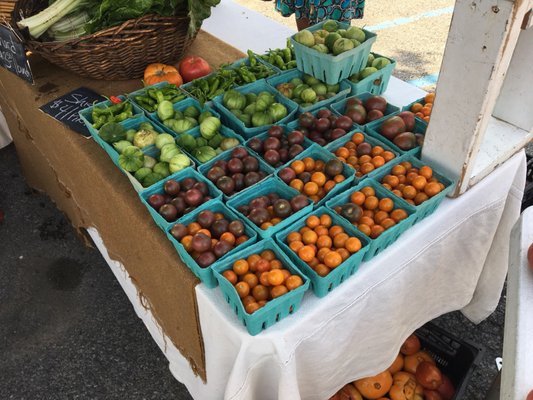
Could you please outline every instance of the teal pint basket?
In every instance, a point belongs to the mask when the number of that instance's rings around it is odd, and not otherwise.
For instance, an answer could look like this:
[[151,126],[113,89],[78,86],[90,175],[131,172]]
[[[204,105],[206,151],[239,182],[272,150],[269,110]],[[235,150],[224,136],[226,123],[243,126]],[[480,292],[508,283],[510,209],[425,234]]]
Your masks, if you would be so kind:
[[430,163],[424,162],[412,156],[404,156],[404,157],[382,167],[379,173],[375,174],[374,179],[381,184],[384,177],[389,174],[394,166],[399,164],[404,161],[410,162],[414,167],[419,169],[423,166],[430,166],[433,171],[433,176],[437,178],[445,187],[440,193],[419,205],[415,206],[416,212],[415,224],[433,213],[444,199],[454,188],[456,182],[444,175],[433,167]]
[[243,122],[230,112],[222,103],[223,95],[216,97],[213,101],[215,107],[221,114],[223,121],[228,126],[245,138],[248,139],[258,134],[267,130],[274,125],[286,124],[292,120],[297,111],[297,106],[294,102],[290,101],[276,90],[267,84],[266,80],[262,79],[250,84],[234,89],[243,94],[252,93],[258,94],[263,91],[266,91],[273,94],[276,102],[283,104],[287,109],[288,113],[285,117],[275,123],[258,127],[246,127]]
[[[365,125],[365,132],[381,141],[386,144],[397,152],[402,155],[406,154],[417,157],[420,157],[422,147],[418,146],[410,150],[403,150],[401,149],[391,141],[382,135],[381,134],[381,125],[385,122],[387,118],[385,118],[375,121],[374,121]],[[425,134],[427,127],[427,123],[418,117],[415,116],[415,127],[412,133],[418,133]],[[400,114],[397,112],[387,116],[388,118]]]
[[[307,157],[311,157],[315,160],[321,160],[326,162],[332,159],[336,159],[335,155],[334,155],[323,148],[316,144],[314,144],[292,160],[288,162],[277,170],[276,176],[281,182],[285,184],[279,176],[279,172],[285,167],[289,167],[292,162],[296,160],[302,160]],[[345,163],[343,163],[343,169],[342,174],[345,178],[345,180],[335,185],[325,197],[315,204],[315,208],[322,206],[330,199],[342,192],[352,185],[355,177],[355,171],[352,167]]]
[[[315,77],[329,84],[335,84],[349,77],[354,73],[359,71],[366,65],[372,44],[376,41],[377,34],[363,29],[366,39],[358,47],[335,56],[329,54],[325,54],[301,44],[296,41],[292,35],[291,42],[294,48],[295,52],[298,69]],[[313,32],[322,28],[324,21],[308,28],[309,31]],[[348,29],[351,25],[348,23],[339,22],[340,29]]]
[[386,166],[393,161],[400,157],[399,153],[390,148],[390,147],[379,140],[367,134],[366,135],[362,129],[357,131],[353,131],[342,137],[328,144],[325,148],[333,154],[341,147],[351,140],[353,135],[358,132],[363,133],[364,137],[364,142],[369,143],[372,147],[377,146],[381,146],[385,151],[389,151],[393,153],[395,157],[394,159],[384,164],[385,165],[374,170],[367,174],[358,177],[356,172],[354,180],[357,185],[361,180],[372,177],[378,173]]
[[[353,82],[348,79],[346,80],[351,89],[351,95],[356,95],[367,92],[376,95],[380,95],[384,93],[388,86],[392,73],[396,66],[396,61],[389,57],[385,57],[375,53],[371,53],[377,58],[382,57],[389,59],[391,63],[385,67],[357,82]],[[367,65],[365,64],[362,69]]]
[[[298,109],[298,114],[305,112],[312,112],[328,106],[345,98],[351,92],[351,88],[346,81],[341,81],[339,84],[339,90],[337,94],[329,98],[319,101],[308,107],[303,107],[291,99],[287,98],[287,100],[297,105]],[[273,77],[268,78],[266,81],[269,85],[277,91],[276,86],[280,84],[286,83],[295,78],[303,78],[305,74],[297,69],[293,69]]]
[[[275,235],[275,239],[281,248],[301,271],[311,280],[311,287],[315,295],[320,298],[325,296],[331,291],[345,281],[357,271],[368,249],[369,239],[361,233],[345,220],[332,211],[325,207],[321,207],[284,230]],[[345,232],[351,237],[356,237],[361,241],[362,247],[358,252],[353,254],[337,267],[331,270],[329,274],[324,277],[319,275],[308,265],[302,260],[298,256],[286,243],[286,239],[289,233],[298,231],[306,225],[306,219],[310,216],[320,216],[326,214],[332,218],[333,225],[338,225],[344,228]]]
[[[163,188],[166,181],[171,180],[175,180],[181,183],[185,178],[193,178],[198,182],[202,182],[206,183],[210,196],[214,199],[219,199],[222,197],[222,193],[206,178],[191,167],[185,169],[169,176],[147,189],[139,193],[142,202],[146,207],[152,216],[157,225],[162,229],[166,231],[187,214],[185,214],[173,221],[166,221],[148,202],[148,198],[154,194],[164,194],[164,190]],[[195,210],[211,202],[213,200],[210,200],[196,207]]]
[[[174,223],[166,232],[167,236],[180,256],[186,266],[209,288],[214,288],[218,285],[213,273],[213,269],[222,262],[236,252],[247,248],[257,241],[257,236],[254,230],[244,221],[245,233],[249,238],[247,241],[239,245],[222,257],[208,267],[202,268],[176,239],[172,236],[170,232]],[[209,210],[215,213],[222,213],[230,222],[234,220],[240,220],[238,215],[227,207],[218,199],[211,200],[208,206]],[[186,225],[196,221],[199,213],[206,209],[206,204],[204,207],[200,207],[182,218],[179,223]]]
[[[250,148],[249,144],[252,139],[257,138],[263,141],[268,137],[268,130],[246,141],[245,144],[248,150],[259,157],[266,162],[264,158],[264,154],[258,153],[260,152],[255,151]],[[310,147],[314,143],[304,136],[304,141],[302,145],[304,150]],[[284,130],[283,137],[287,138],[287,135],[293,130],[288,129],[288,125],[280,125]],[[281,167],[284,163],[280,161],[280,165],[274,166],[271,165],[272,168],[277,169]],[[278,125],[273,125],[276,126]]]
[[[228,200],[233,198],[238,194],[248,190],[255,187],[263,182],[267,178],[274,173],[274,169],[260,158],[258,158],[250,149],[246,149],[251,156],[255,156],[258,161],[260,171],[266,172],[266,176],[255,185],[246,188],[236,193],[231,196],[223,195],[224,200]],[[207,176],[208,172],[214,165],[217,161],[222,160],[226,161],[230,159],[233,149],[244,147],[245,146],[236,146],[238,147],[229,150],[219,155],[213,159],[197,168],[202,175]]]
[[[268,328],[289,315],[296,313],[301,304],[303,297],[309,286],[309,279],[300,271],[280,248],[275,243],[272,239],[267,239],[246,248],[225,259],[213,268],[213,273],[220,286],[223,296],[236,314],[238,319],[243,323],[249,333],[253,336]],[[260,253],[265,250],[269,250],[273,251],[277,259],[282,263],[283,267],[291,272],[291,274],[300,276],[303,281],[303,285],[277,298],[270,300],[261,308],[251,314],[247,313],[243,304],[234,286],[222,275],[224,271],[231,269],[234,262],[240,259],[249,257],[250,255]]]
[[[236,134],[233,130],[226,126],[222,125],[218,132],[225,138],[233,138],[238,140],[241,146],[244,142],[241,136]],[[204,164],[204,163],[194,156],[192,152],[188,151],[187,149],[180,145],[180,135],[182,134],[177,134],[177,138],[176,141],[179,147],[183,149],[185,153],[189,155],[190,158],[194,161],[197,166]],[[201,136],[199,127],[195,127],[195,128],[185,133],[192,135],[195,139]],[[206,161],[208,162],[225,153],[232,150],[229,149],[218,154],[210,160]]]
[[254,229],[260,238],[269,238],[286,227],[302,218],[307,214],[313,210],[313,203],[310,199],[307,206],[286,218],[279,223],[264,230],[257,226],[247,217],[237,210],[240,206],[248,204],[254,199],[261,196],[267,196],[268,194],[275,193],[281,198],[289,201],[300,193],[274,177],[269,177],[255,189],[242,192],[237,195],[231,200],[227,202],[227,206],[248,222]]
[[[360,183],[354,188],[341,194],[327,202],[326,207],[333,212],[335,207],[345,204],[350,203],[350,197],[352,193],[358,191],[364,187],[371,186],[375,191],[377,199],[387,197],[393,200],[394,204],[394,209],[401,208],[405,210],[409,216],[392,227],[386,230],[378,237],[374,239],[369,238],[354,227],[362,235],[366,237],[369,243],[369,247],[364,259],[366,261],[370,260],[393,243],[407,230],[414,225],[416,218],[416,209],[403,200],[393,194],[384,188],[376,181],[372,179],[366,179]],[[345,222],[350,224],[350,222],[339,215]]]
[[[148,86],[133,92],[129,93],[127,96],[130,101],[138,107],[144,112],[146,116],[152,116],[155,112],[148,110],[141,105],[136,99],[137,96],[144,96],[148,90],[153,89],[160,89],[170,85],[168,82],[161,82],[156,84]],[[184,96],[182,98],[173,104],[175,104],[188,98],[188,94],[179,87],[176,87],[178,91]]]
[[[335,113],[340,116],[344,114],[346,107],[347,102],[351,99],[357,98],[364,102],[371,97],[375,96],[375,95],[367,92],[363,93],[357,95],[348,97],[344,99],[334,103],[330,105],[330,109]],[[384,116],[376,120],[370,122],[380,121],[384,120],[390,115],[399,111],[400,108],[391,104],[387,102],[387,106],[385,110]],[[364,126],[368,123],[358,124],[360,126]]]

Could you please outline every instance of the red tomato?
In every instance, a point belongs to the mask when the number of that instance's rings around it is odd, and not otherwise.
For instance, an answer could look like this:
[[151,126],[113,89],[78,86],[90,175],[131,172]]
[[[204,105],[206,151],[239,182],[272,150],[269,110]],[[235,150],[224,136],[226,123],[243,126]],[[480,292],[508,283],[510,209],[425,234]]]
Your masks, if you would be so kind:
[[211,73],[211,69],[209,65],[203,58],[194,56],[188,56],[183,58],[179,64],[179,73],[183,78],[185,82],[189,82],[193,80],[207,75]]

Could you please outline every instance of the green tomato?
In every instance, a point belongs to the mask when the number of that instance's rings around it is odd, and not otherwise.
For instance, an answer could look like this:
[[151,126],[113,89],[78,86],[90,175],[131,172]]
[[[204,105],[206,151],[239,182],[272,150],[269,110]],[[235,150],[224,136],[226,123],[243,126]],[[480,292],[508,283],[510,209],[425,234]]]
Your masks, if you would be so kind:
[[[253,103],[246,106],[243,111],[245,115],[249,115],[250,116],[254,113],[256,112],[256,103]],[[240,117],[238,114],[237,117],[238,118],[240,119]]]
[[149,130],[140,130],[135,134],[133,144],[138,147],[140,148],[144,148],[152,145],[155,144],[156,139],[158,135],[155,131]]
[[161,153],[159,159],[161,161],[165,162],[169,162],[171,158],[181,153],[180,149],[179,149],[175,143],[171,143],[169,144],[165,144],[161,149]]
[[198,118],[200,114],[200,110],[193,106],[190,106],[183,110],[183,115],[186,117],[190,117],[196,119]]
[[152,171],[150,168],[142,167],[135,172],[134,177],[140,182],[142,182],[147,175],[153,172]]
[[312,48],[316,50],[321,53],[326,54],[330,53],[329,52],[329,48],[324,44],[318,44],[312,47]]
[[157,110],[157,114],[159,118],[161,121],[165,121],[167,119],[173,118],[174,114],[173,104],[170,101],[164,100],[158,105]]
[[310,87],[306,84],[300,84],[302,85],[298,85],[293,91],[293,98],[300,98],[301,96],[302,91]]
[[289,83],[291,83],[294,87],[294,88],[304,83],[302,79],[298,78],[294,78],[289,81]]
[[198,123],[200,123],[201,124],[206,118],[214,116],[211,112],[206,110],[201,113],[198,118]]
[[174,113],[173,119],[177,120],[184,119],[185,117],[183,112],[179,110],[176,110]]
[[311,88],[307,88],[309,89],[305,89],[301,92],[300,97],[303,102],[312,103],[313,103],[316,101],[317,95],[313,89]]
[[391,61],[388,59],[384,57],[377,57],[372,63],[372,67],[376,68],[379,70],[391,64]]
[[133,139],[135,134],[137,131],[134,129],[128,129],[126,132],[126,140],[131,143],[133,143]]
[[139,124],[139,130],[154,130],[154,128],[152,124],[148,122],[143,122]]
[[164,179],[164,176],[154,172],[152,172],[145,176],[142,182],[143,187],[149,187],[163,179]]
[[227,150],[228,150],[237,146],[240,144],[238,139],[234,138],[224,138],[220,144],[219,148],[224,151]]
[[318,83],[313,85],[312,84],[312,88],[318,96],[324,96],[327,92],[328,91],[326,85],[322,83]]
[[335,56],[350,50],[354,48],[355,46],[353,42],[349,39],[342,38],[335,41],[333,47],[332,51]]
[[217,154],[213,147],[207,146],[203,146],[198,148],[193,152],[194,157],[201,163],[204,163],[209,161],[215,157],[216,157]]
[[346,30],[346,34],[342,36],[349,39],[354,39],[361,43],[365,41],[366,37],[365,32],[361,29],[357,27],[353,26],[352,26]]
[[246,101],[246,105],[248,105],[254,103],[256,103],[255,102],[257,98],[257,94],[253,93],[246,93],[245,95]]
[[158,135],[157,136],[155,140],[155,146],[159,149],[161,149],[165,144],[174,143],[174,137],[171,135],[167,133],[162,133]]
[[340,84],[333,84],[335,85],[326,84],[327,92],[335,93],[335,94],[339,92],[340,88]]
[[337,21],[333,20],[326,20],[323,24],[322,29],[323,29],[329,32],[334,32],[338,29],[338,25]]
[[108,122],[101,127],[99,131],[99,135],[104,141],[108,143],[112,143],[127,139],[126,138],[126,132],[125,128],[121,125],[117,123],[113,122]]
[[271,115],[267,112],[262,111],[264,112],[255,112],[252,116],[252,118],[251,122],[253,126],[254,127],[258,127],[267,125],[271,125],[274,121]]
[[209,140],[210,139],[214,137],[214,136],[219,130],[221,126],[221,120],[215,117],[207,117],[200,125],[200,132],[202,136],[203,137]]
[[170,176],[169,165],[167,162],[158,162],[153,168],[153,172],[157,173],[163,176],[164,177]]
[[310,86],[312,86],[316,84],[322,83],[320,80],[308,74],[304,74],[303,79],[304,83]]
[[186,119],[179,120],[173,123],[171,127],[170,128],[175,132],[180,134],[190,130],[194,128],[195,124],[191,121],[189,119],[185,118]]
[[313,33],[308,30],[305,29],[301,31],[294,35],[294,40],[299,43],[305,46],[310,47],[314,46],[315,44],[315,38],[313,35]]
[[157,162],[157,160],[151,156],[145,155],[144,157],[143,168],[147,168],[152,169],[155,165]]
[[126,140],[123,140],[113,143],[113,146],[118,153],[121,154],[125,148],[126,148],[132,145],[132,143]]
[[120,167],[129,172],[134,172],[143,167],[144,159],[144,155],[141,149],[137,147],[133,146],[127,146],[119,156],[118,160]]
[[294,85],[290,83],[283,83],[278,85],[277,84],[276,88],[282,95],[288,98],[292,98],[293,94]]
[[217,133],[216,135],[211,138],[208,142],[208,145],[214,149],[218,148],[224,137],[221,134]]
[[247,127],[250,127],[252,123],[252,116],[249,114],[244,114],[237,118]]
[[288,113],[288,111],[286,107],[282,104],[278,103],[275,103],[270,106],[268,110],[268,114],[272,117],[274,123],[286,117]]
[[169,167],[170,173],[174,173],[182,170],[188,167],[191,163],[190,159],[184,154],[180,154],[175,156],[171,159],[169,163]]
[[373,62],[375,59],[375,55],[372,53],[370,53],[367,60],[367,65],[365,66],[370,67],[371,67],[373,63]]
[[329,33],[327,30],[321,29],[314,32],[313,31],[313,35],[315,40],[315,45],[322,44],[324,44],[325,40],[325,39]]
[[179,146],[187,151],[191,151],[195,149],[196,147],[196,140],[191,134],[185,133],[179,136],[177,140],[177,143]]
[[226,92],[223,97],[223,104],[226,108],[231,109],[241,109],[241,110],[245,107],[246,103],[246,97],[241,93],[233,89]]
[[196,149],[198,147],[207,146],[208,144],[208,140],[200,136],[195,139],[195,145]]

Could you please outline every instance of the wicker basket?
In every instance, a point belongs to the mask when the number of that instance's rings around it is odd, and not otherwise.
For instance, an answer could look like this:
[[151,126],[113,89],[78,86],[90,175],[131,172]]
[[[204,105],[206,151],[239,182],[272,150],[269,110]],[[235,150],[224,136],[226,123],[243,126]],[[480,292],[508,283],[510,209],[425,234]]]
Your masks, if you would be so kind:
[[[123,80],[141,78],[147,64],[155,62],[166,63],[171,63],[180,59],[193,41],[195,36],[188,36],[189,17],[185,16],[164,17],[157,15],[147,15],[136,19],[128,20],[121,25],[113,27],[76,39],[63,42],[43,42],[31,39],[25,34],[27,49],[41,56],[52,63],[82,76],[102,80]],[[19,21],[22,16],[32,15],[44,9],[49,3],[45,0],[19,0],[16,4],[12,17],[12,21]]]
[[17,0],[11,0],[9,1],[0,1],[0,21],[5,21],[9,22],[11,19],[11,14],[14,9]]

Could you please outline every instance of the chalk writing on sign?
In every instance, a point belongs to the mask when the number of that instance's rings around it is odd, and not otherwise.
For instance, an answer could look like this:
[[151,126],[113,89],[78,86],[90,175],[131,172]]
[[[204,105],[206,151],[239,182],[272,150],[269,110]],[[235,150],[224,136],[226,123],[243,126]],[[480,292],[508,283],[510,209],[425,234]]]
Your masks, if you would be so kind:
[[11,72],[31,83],[33,83],[33,78],[29,64],[26,55],[26,51],[19,37],[10,27],[0,24],[0,65]]
[[104,97],[85,87],[81,87],[60,97],[48,103],[41,107],[41,110],[53,117],[55,119],[63,123],[82,135],[89,137],[90,134],[79,114],[80,111],[91,106],[97,102],[104,101]]

